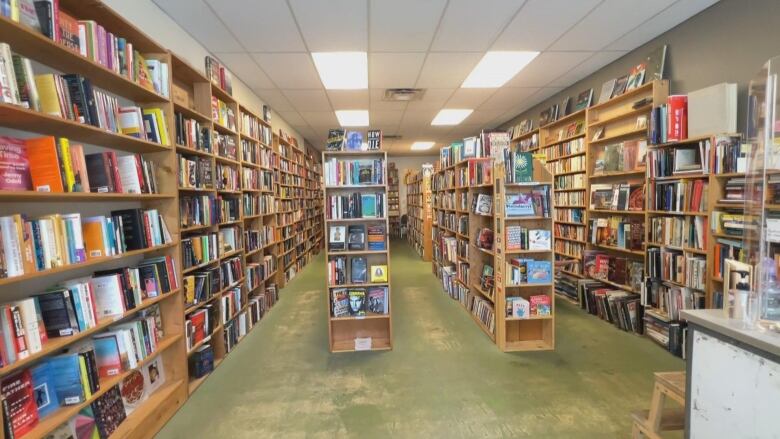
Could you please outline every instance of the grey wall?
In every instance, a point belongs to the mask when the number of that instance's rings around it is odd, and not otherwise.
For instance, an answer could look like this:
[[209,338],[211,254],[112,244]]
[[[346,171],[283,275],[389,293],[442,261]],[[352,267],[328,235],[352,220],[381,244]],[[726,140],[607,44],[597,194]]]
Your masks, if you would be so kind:
[[508,128],[523,119],[532,118],[536,128],[539,113],[554,103],[561,104],[567,95],[575,99],[578,93],[589,88],[594,88],[594,101],[597,102],[603,82],[627,74],[631,67],[643,61],[651,51],[663,44],[668,44],[665,75],[670,81],[670,94],[682,94],[722,82],[736,82],[738,86],[738,129],[743,132],[746,122],[746,103],[747,87],[750,80],[761,68],[766,60],[780,54],[780,0],[722,0],[711,7],[569,87],[550,98],[501,125],[501,128]]

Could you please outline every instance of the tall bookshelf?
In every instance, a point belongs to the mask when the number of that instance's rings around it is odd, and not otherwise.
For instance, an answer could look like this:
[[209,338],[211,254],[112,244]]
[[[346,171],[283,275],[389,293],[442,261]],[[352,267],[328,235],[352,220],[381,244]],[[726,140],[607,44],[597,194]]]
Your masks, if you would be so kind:
[[400,236],[400,205],[399,176],[398,169],[393,161],[388,164],[388,212],[391,236]]
[[[307,251],[310,255],[314,255],[318,254],[322,246],[323,230],[322,194],[321,186],[322,170],[321,165],[312,153],[308,153],[305,158],[306,162],[305,213],[305,225],[307,244]],[[307,261],[311,257],[307,255]]]
[[[178,202],[175,149],[172,144],[160,144],[121,134],[9,104],[0,104],[0,125],[6,128],[29,132],[28,137],[52,136],[68,138],[72,144],[83,144],[85,153],[112,151],[119,153],[141,153],[155,164],[158,194],[70,193],[20,191],[0,191],[0,196],[5,202],[4,215],[25,214],[32,218],[53,214],[80,213],[83,217],[109,214],[110,210],[134,208],[156,209],[166,222],[172,241],[164,245],[126,252],[115,256],[92,257],[83,262],[0,279],[0,288],[6,301],[25,299],[42,292],[60,282],[90,275],[96,271],[120,267],[134,266],[142,260],[160,256],[171,256],[175,262],[173,274],[181,286],[181,265],[179,241]],[[162,360],[166,378],[165,383],[124,420],[113,434],[119,437],[136,437],[150,431],[157,431],[178,409],[187,398],[187,373],[183,327],[183,301],[181,287],[159,296],[145,300],[119,317],[100,319],[94,327],[70,336],[49,338],[36,353],[0,368],[0,377],[7,379],[76,344],[86,341],[117,323],[135,318],[155,305],[159,306],[164,337],[159,340],[156,351],[140,362],[136,368],[122,371],[117,375],[100,380],[100,389],[78,404],[60,407],[39,421],[24,437],[44,437],[75,416],[130,375],[157,360]],[[72,51],[5,17],[0,17],[0,31],[13,52],[60,72],[81,74],[95,86],[143,108],[158,108],[162,110],[167,124],[172,127],[173,107],[171,100]],[[94,20],[110,31],[131,41],[136,49],[148,59],[157,59],[171,67],[173,61],[167,50],[100,2],[62,0],[59,7],[78,19]]]
[[[619,170],[597,171],[598,160],[608,161],[608,149],[627,141],[647,142],[647,126],[652,108],[665,103],[668,95],[669,85],[667,80],[650,82],[607,101],[588,108],[586,118],[588,146],[587,163],[590,200],[595,184],[604,185],[626,184],[644,187],[644,202],[634,208],[616,210],[605,208],[595,208],[589,204],[587,217],[592,226],[593,221],[626,223],[640,225],[646,230],[647,216],[646,204],[647,199],[646,170],[644,165],[629,170],[621,166]],[[588,249],[596,250],[625,261],[627,271],[620,275],[625,281],[615,281],[598,275],[598,280],[619,289],[639,294],[647,268],[645,264],[645,252],[641,249],[636,249],[600,242],[598,237],[593,237],[588,244]],[[586,277],[594,277],[594,273],[588,273],[588,267],[584,267]],[[589,226],[589,234],[594,235],[593,227]],[[637,269],[631,270],[632,266],[642,267],[641,271]],[[640,122],[643,117],[645,122],[643,127]]]
[[408,225],[407,240],[424,261],[430,261],[432,252],[431,229],[431,219],[432,215],[431,208],[431,173],[429,168],[425,168],[419,172],[410,173],[405,176],[406,189]]
[[279,264],[280,271],[278,281],[281,286],[285,285],[296,276],[302,265],[300,261],[305,255],[303,238],[304,226],[305,172],[303,151],[282,133],[273,135],[276,163],[277,187],[276,191],[277,205],[277,236],[280,246],[278,250]]
[[[553,230],[556,206],[552,201],[554,178],[541,160],[534,160],[532,181],[520,183],[507,181],[505,164],[497,165],[494,175],[495,194],[493,223],[493,228],[496,234],[494,247],[495,257],[495,267],[494,276],[496,309],[503,311],[496,313],[496,343],[503,352],[551,350],[555,348],[555,304],[554,289],[555,283],[553,269],[556,256],[553,251],[558,238],[552,230],[549,249],[507,249],[507,227],[518,226],[530,229]],[[512,216],[506,210],[506,197],[512,195],[530,191],[540,191],[549,194],[549,212],[525,216]],[[508,271],[514,260],[526,258],[550,263],[550,282],[531,282],[527,278],[525,282],[512,283],[508,277]],[[547,296],[549,300],[549,314],[531,314],[525,317],[509,316],[504,311],[512,308],[512,298],[521,298],[530,301],[533,296]],[[526,270],[526,277],[531,276]]]
[[587,164],[587,145],[585,121],[587,110],[582,109],[539,128],[540,146],[538,152],[546,156],[546,167],[550,174],[555,176],[553,195],[556,216],[553,221],[553,231],[555,238],[555,260],[576,260],[576,263],[570,264],[561,270],[562,273],[579,278],[583,277],[582,262],[580,258],[586,246],[587,230],[588,171]]
[[[328,266],[326,280],[329,345],[330,352],[347,352],[369,350],[389,350],[393,348],[392,327],[392,299],[390,253],[388,235],[389,225],[387,213],[387,153],[382,151],[327,151],[322,153],[325,223],[328,235],[325,256]],[[331,214],[337,209],[330,209],[329,197],[343,196],[348,197],[356,194],[369,196],[379,194],[384,197],[383,206],[384,215],[373,217],[353,217],[349,215],[339,218]],[[374,174],[381,173],[381,178],[369,183],[355,184],[347,178],[352,174],[345,170],[351,166],[357,172],[356,161],[367,162],[381,160],[381,166],[372,165]],[[373,312],[369,309],[360,313],[357,309],[370,307],[372,289],[385,288],[384,312]],[[383,229],[383,250],[372,250],[370,246],[372,228],[376,230]],[[351,237],[350,226],[362,228],[363,240],[359,248],[350,248]],[[366,271],[364,282],[356,282],[353,266],[356,260],[362,260]],[[342,278],[330,270],[330,263],[339,259],[343,260]],[[371,282],[375,267],[384,266],[386,279]],[[346,315],[336,315],[334,301],[339,302]],[[334,249],[332,243],[341,240],[344,244],[344,249]],[[363,291],[362,300],[359,292]]]

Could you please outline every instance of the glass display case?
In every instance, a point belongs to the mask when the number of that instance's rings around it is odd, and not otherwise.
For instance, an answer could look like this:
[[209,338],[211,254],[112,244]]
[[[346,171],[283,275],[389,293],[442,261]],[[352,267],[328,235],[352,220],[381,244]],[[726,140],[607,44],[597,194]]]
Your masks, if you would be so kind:
[[731,264],[724,275],[724,306],[731,317],[743,319],[748,327],[758,324],[762,327],[779,331],[780,327],[780,227],[780,114],[778,110],[778,72],[780,68],[780,56],[767,61],[749,84],[746,134],[747,142],[751,144],[746,176],[745,198],[744,239],[747,252],[747,264]]

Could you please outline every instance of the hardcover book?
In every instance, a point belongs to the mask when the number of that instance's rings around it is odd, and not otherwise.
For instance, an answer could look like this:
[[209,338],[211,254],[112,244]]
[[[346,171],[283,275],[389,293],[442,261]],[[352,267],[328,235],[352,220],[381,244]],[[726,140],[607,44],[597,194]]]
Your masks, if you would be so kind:
[[529,231],[529,250],[551,250],[551,231],[542,229],[534,229]]
[[143,366],[142,371],[144,376],[145,384],[148,394],[150,395],[160,388],[165,382],[165,373],[163,361],[161,356],[157,356],[155,359]]
[[327,143],[326,147],[326,151],[341,151],[344,149],[345,139],[345,131],[342,129],[330,129],[328,135]]
[[528,261],[527,266],[527,283],[535,283],[546,284],[552,282],[552,265],[550,261]]
[[387,265],[373,265],[369,268],[371,273],[370,278],[371,282],[374,283],[387,282],[388,277],[387,276]]
[[603,83],[599,100],[599,104],[603,103],[607,101],[612,97],[615,86],[617,79],[613,78]]
[[348,225],[348,250],[365,250],[366,232],[366,227],[362,224],[357,225]]
[[506,204],[505,209],[506,216],[534,216],[536,213],[534,208],[533,197],[531,193],[520,193],[516,194],[506,194]]
[[38,423],[39,419],[33,387],[33,379],[30,370],[24,370],[16,374],[4,378],[0,384],[0,393],[2,394],[5,414],[9,417],[4,420],[7,424],[10,417],[10,431],[14,437],[20,437],[32,430]]
[[615,83],[613,91],[610,98],[613,98],[622,95],[626,90],[628,79],[628,75],[625,75],[618,78]]
[[381,150],[382,146],[382,130],[369,130],[367,133],[367,144],[368,150]]
[[30,175],[30,167],[26,151],[24,140],[5,136],[0,136],[0,190],[17,191],[32,190],[32,181]]
[[129,416],[148,396],[146,391],[143,373],[139,370],[133,370],[121,381],[119,387],[125,411]]
[[108,438],[126,418],[123,401],[119,390],[119,386],[114,386],[98,398],[92,403],[92,407],[99,433],[101,438]]
[[329,238],[328,242],[329,250],[346,250],[346,226],[337,225],[333,226],[330,226],[329,233]]
[[368,289],[368,311],[374,314],[387,314],[388,310],[387,291],[388,291],[387,287],[372,287]]
[[492,196],[487,194],[478,194],[475,200],[474,212],[481,215],[486,215],[488,216],[492,214]]
[[515,158],[514,181],[518,183],[533,181],[533,154],[529,152],[515,152]]
[[578,95],[574,110],[574,112],[590,107],[593,97],[593,90],[592,88],[582,92]]
[[358,131],[348,131],[346,134],[346,150],[351,151],[361,151],[363,148],[363,134]]
[[366,301],[366,290],[362,288],[352,288],[348,290],[349,302],[349,309],[350,315],[355,316],[364,316],[366,313],[367,304]]
[[351,283],[365,283],[368,281],[367,270],[367,263],[365,257],[353,257],[350,261],[350,273]]
[[332,305],[332,311],[333,317],[344,317],[350,315],[349,300],[349,296],[345,288],[334,288],[331,293],[332,297],[331,301]]

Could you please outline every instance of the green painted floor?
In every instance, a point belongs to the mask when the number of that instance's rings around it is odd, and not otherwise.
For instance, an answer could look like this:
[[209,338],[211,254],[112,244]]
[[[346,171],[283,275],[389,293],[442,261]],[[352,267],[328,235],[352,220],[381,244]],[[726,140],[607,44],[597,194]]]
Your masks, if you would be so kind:
[[557,304],[557,344],[555,352],[501,354],[458,304],[443,293],[428,264],[421,261],[404,242],[392,244],[394,350],[389,352],[328,354],[324,282],[324,258],[323,253],[281,292],[280,301],[160,432],[158,438],[385,438],[626,438],[630,435],[629,412],[649,405],[653,371],[682,370],[683,363],[645,339],[625,333],[561,300]]

